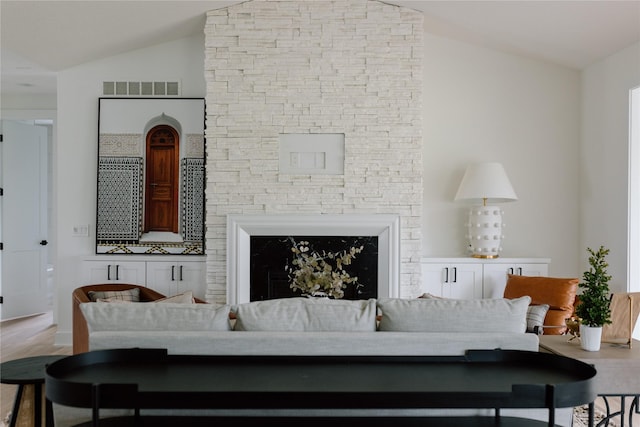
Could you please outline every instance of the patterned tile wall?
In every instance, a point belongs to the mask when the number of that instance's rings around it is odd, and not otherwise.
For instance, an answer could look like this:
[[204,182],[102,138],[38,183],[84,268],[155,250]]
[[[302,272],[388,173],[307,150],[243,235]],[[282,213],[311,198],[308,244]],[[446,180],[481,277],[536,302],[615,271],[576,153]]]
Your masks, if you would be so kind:
[[98,241],[110,241],[133,242],[137,241],[141,233],[142,217],[143,159],[138,157],[100,157],[98,169],[98,197],[97,206],[98,212],[97,237]]

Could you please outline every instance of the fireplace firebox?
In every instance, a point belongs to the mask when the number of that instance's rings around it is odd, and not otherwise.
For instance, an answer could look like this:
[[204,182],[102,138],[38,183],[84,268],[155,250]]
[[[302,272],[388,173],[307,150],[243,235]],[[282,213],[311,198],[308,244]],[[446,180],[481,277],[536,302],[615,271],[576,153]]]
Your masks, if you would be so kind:
[[351,278],[358,278],[355,282],[346,285],[343,298],[352,300],[361,299],[377,298],[377,286],[378,240],[377,236],[252,236],[250,242],[251,249],[250,286],[250,300],[253,301],[300,296],[302,291],[291,289],[291,269],[297,269],[293,264],[294,254],[291,249],[303,242],[309,254],[314,254],[313,259],[322,257],[335,269],[336,265],[329,255],[347,253],[353,248],[362,249],[351,261],[349,265],[342,266],[342,270],[348,273]]

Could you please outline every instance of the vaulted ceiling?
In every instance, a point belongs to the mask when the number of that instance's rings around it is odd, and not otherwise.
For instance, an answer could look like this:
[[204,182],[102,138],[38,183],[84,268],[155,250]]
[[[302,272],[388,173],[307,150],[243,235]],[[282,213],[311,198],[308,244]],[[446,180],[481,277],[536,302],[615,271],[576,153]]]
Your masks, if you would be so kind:
[[[1,93],[55,93],[55,72],[87,62],[203,32],[205,12],[240,2],[219,0],[199,1],[146,0],[134,1],[103,1],[99,0],[61,1],[1,0],[0,5],[0,47],[2,74]],[[425,30],[430,33],[554,63],[574,69],[581,69],[640,40],[640,0],[506,1],[391,1],[387,2],[423,11],[425,18]]]

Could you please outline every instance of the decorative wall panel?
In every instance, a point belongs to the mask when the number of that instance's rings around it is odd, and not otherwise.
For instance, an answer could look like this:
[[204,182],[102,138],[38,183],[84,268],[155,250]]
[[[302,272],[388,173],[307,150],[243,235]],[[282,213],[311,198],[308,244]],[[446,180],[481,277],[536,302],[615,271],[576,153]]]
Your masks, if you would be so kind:
[[99,150],[101,156],[115,156],[138,157],[144,157],[144,136],[141,134],[101,134],[99,137]]
[[97,239],[99,243],[112,242],[137,242],[141,233],[142,213],[142,190],[143,162],[142,158],[118,157],[100,157],[98,171],[98,199],[97,203],[98,215]]
[[184,157],[189,158],[196,158],[203,159],[205,146],[204,135],[200,134],[186,134],[186,140],[184,150]]
[[204,203],[204,197],[205,167],[203,158],[188,158],[182,160],[181,171],[183,185],[182,192],[182,234],[185,241],[202,241],[203,237]]

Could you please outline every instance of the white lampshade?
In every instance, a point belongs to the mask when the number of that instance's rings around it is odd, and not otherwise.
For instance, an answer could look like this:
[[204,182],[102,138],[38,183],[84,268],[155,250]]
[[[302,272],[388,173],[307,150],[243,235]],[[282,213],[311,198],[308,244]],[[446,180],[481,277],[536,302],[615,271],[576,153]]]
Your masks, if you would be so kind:
[[504,225],[502,221],[502,210],[494,206],[487,206],[487,201],[494,203],[513,201],[518,199],[504,169],[500,163],[478,163],[468,166],[454,200],[467,200],[482,201],[482,206],[475,206],[470,209],[468,219],[466,224],[467,228],[468,247],[473,257],[482,258],[497,258],[502,249],[501,244],[503,238],[502,231]]
[[514,201],[518,199],[503,167],[500,163],[476,163],[468,166],[455,196],[455,200],[482,200],[497,203]]

